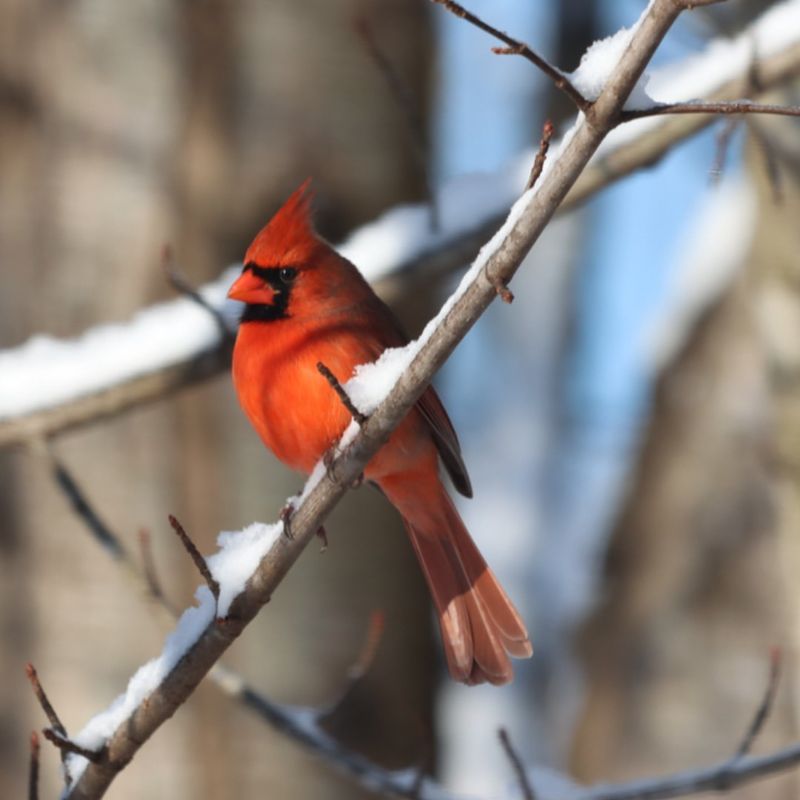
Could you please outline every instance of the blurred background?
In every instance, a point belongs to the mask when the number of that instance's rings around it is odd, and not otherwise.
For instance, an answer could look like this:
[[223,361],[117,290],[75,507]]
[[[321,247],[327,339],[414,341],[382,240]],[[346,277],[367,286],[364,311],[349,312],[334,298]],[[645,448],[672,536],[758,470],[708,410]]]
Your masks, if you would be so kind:
[[[734,751],[763,693],[772,645],[784,651],[784,677],[761,747],[797,738],[800,475],[800,303],[799,290],[800,138],[796,121],[763,118],[732,128],[724,121],[552,225],[513,284],[514,305],[495,303],[449,361],[437,382],[462,440],[477,498],[461,505],[467,524],[528,621],[536,652],[504,689],[457,687],[445,676],[426,589],[396,514],[368,488],[350,494],[327,525],[331,547],[321,556],[312,545],[226,660],[275,700],[318,705],[335,697],[361,644],[371,611],[383,608],[387,623],[374,666],[331,724],[332,733],[384,765],[426,763],[451,789],[494,797],[513,780],[495,732],[503,724],[525,760],[555,767],[585,781],[622,779],[709,763]],[[525,61],[491,55],[489,38],[423,0],[101,2],[5,0],[0,5],[0,348],[12,348],[38,332],[66,338],[171,296],[159,260],[165,242],[194,284],[210,280],[239,259],[254,234],[302,179],[314,177],[318,230],[334,243],[393,205],[419,200],[456,175],[496,171],[538,140],[546,117],[563,127],[572,111]],[[0,796],[25,794],[28,732],[45,724],[23,673],[32,661],[68,729],[74,732],[121,691],[133,670],[159,651],[165,630],[76,518],[33,449],[0,450]],[[238,408],[227,374],[162,401],[59,437],[54,446],[106,521],[135,552],[139,530],[149,530],[162,587],[174,604],[189,605],[198,578],[165,522],[175,513],[205,553],[213,551],[217,532],[275,519],[284,499],[301,484],[265,451]],[[205,684],[113,784],[113,797],[364,797],[368,796]],[[631,0],[472,0],[469,7],[571,70],[588,44],[635,20],[645,3]],[[711,37],[733,35],[772,3],[728,2],[682,19],[658,54],[657,64],[685,58]],[[458,276],[397,285],[390,301],[410,332],[417,333]],[[358,31],[359,19],[402,78],[426,133],[424,166],[408,122]],[[798,780],[791,774],[738,790],[735,797],[796,798]],[[58,755],[44,750],[43,797],[59,791]],[[770,99],[798,103],[797,83]],[[730,128],[727,158],[720,159],[719,131]]]

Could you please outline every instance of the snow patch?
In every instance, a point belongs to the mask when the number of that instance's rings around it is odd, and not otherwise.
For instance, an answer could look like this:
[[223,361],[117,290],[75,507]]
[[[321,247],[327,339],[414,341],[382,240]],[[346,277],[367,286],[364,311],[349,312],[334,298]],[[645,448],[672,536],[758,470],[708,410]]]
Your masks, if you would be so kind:
[[283,524],[279,522],[269,525],[254,523],[240,531],[219,533],[217,541],[220,550],[206,559],[207,566],[220,587],[217,611],[218,618],[227,616],[231,603],[244,589],[249,578],[253,575],[262,559],[271,548],[283,532]]
[[[196,605],[185,610],[172,633],[167,637],[161,655],[140,667],[130,680],[125,692],[116,698],[108,708],[93,717],[73,739],[76,743],[90,750],[99,750],[136,709],[161,683],[215,617],[216,604],[208,587],[200,586],[195,593]],[[77,781],[89,762],[83,757],[72,754],[67,757],[66,768],[73,781]]]
[[[646,11],[645,11],[636,24],[629,28],[622,28],[614,34],[591,44],[582,57],[578,68],[568,76],[572,84],[585,98],[593,101],[597,99],[630,43]],[[637,82],[624,106],[627,109],[647,108],[653,105],[653,101],[645,89],[650,77],[645,72]]]

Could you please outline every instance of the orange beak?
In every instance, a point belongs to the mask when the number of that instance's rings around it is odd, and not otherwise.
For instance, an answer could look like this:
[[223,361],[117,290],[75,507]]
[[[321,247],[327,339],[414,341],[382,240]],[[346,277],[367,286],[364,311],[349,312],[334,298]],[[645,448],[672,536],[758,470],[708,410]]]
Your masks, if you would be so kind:
[[232,285],[227,293],[227,297],[244,303],[253,304],[270,305],[273,301],[275,293],[274,289],[257,276],[250,270],[244,270]]

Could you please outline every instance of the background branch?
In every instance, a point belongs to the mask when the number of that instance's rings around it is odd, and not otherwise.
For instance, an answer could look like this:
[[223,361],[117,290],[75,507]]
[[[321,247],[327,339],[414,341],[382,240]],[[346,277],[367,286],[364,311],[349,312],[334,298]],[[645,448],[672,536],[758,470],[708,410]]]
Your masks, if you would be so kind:
[[[215,376],[227,368],[230,362],[231,344],[226,340],[218,340],[217,344],[192,355],[179,363],[163,366],[50,407],[16,414],[0,419],[0,447],[25,442],[37,437],[48,437],[102,420],[143,404],[155,401]],[[713,123],[717,116],[706,114],[688,114],[643,121],[635,132],[626,126],[613,134],[570,190],[559,211],[570,210],[596,194],[601,189],[643,167],[654,164],[678,143]],[[453,271],[474,258],[480,247],[502,221],[504,212],[497,211],[452,235],[445,233],[430,242],[423,252],[400,260],[389,269],[387,274],[376,281],[375,288],[385,299],[398,290],[396,276],[422,274],[432,277]],[[800,42],[796,42],[777,52],[759,60],[759,94],[769,91],[800,74]],[[726,101],[748,92],[751,61],[743,62],[737,76],[722,83],[707,99],[711,101]],[[528,164],[533,157],[532,153],[524,157]]]

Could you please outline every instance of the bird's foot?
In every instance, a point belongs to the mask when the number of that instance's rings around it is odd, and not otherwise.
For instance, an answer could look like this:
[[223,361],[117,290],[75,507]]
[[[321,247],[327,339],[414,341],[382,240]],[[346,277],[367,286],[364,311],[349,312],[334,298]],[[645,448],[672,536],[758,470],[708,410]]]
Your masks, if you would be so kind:
[[291,518],[295,509],[293,504],[289,501],[281,510],[280,515],[280,519],[283,524],[283,534],[289,539],[294,539],[291,529]]
[[[322,459],[326,469],[326,474],[330,481],[338,485],[343,484],[335,470],[335,459],[338,453],[335,447],[334,447],[324,453]],[[349,489],[356,489],[360,488],[364,481],[364,474],[363,471],[349,484]]]
[[317,537],[319,537],[321,541],[320,553],[324,553],[328,547],[328,542],[327,533],[324,525],[320,525],[316,532]]

